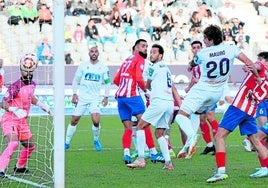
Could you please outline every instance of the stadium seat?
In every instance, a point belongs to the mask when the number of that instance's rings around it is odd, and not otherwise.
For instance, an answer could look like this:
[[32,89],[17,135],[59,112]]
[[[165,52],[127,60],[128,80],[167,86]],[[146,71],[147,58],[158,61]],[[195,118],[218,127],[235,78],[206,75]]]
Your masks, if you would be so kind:
[[137,39],[137,37],[135,33],[130,33],[126,35],[126,42],[130,44],[131,46],[134,45],[134,44]]
[[149,33],[147,32],[140,32],[140,37],[141,39],[145,39],[147,42],[151,42],[151,38]]
[[177,54],[177,60],[180,64],[183,63],[188,63],[189,59],[189,54],[186,52],[179,51]]
[[108,53],[112,51],[116,51],[115,50],[117,47],[117,43],[113,43],[109,41],[107,41],[103,47],[103,51],[105,52],[109,52]]
[[119,51],[120,55],[121,63],[133,53],[129,50],[130,51],[120,52]]
[[175,61],[175,57],[172,49],[165,49],[165,51],[163,59],[165,62],[169,64],[174,62]]
[[128,53],[130,51],[129,46],[125,41],[120,41],[122,42],[118,42],[117,49],[118,52],[123,53],[127,51]]
[[85,53],[83,52],[87,51],[88,47],[86,43],[82,43],[78,45],[76,49],[77,49],[77,52],[81,53]]
[[100,52],[99,59],[100,61],[106,64],[108,63],[108,54],[105,52]]
[[108,59],[109,63],[116,64],[120,64],[121,63],[120,54],[119,52],[113,51],[111,52],[109,52],[108,55]]

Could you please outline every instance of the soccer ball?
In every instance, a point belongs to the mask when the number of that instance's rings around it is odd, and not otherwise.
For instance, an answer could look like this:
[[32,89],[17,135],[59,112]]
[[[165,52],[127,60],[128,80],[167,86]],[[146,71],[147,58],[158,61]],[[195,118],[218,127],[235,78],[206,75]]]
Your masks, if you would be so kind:
[[20,69],[23,71],[30,72],[28,71],[33,71],[37,68],[38,62],[35,54],[31,53],[26,53],[22,58],[21,56],[20,63]]

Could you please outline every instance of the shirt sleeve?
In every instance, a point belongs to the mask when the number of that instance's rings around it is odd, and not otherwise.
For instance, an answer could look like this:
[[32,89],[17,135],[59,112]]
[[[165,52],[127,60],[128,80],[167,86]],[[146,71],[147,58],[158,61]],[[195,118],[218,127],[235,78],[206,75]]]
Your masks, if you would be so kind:
[[136,72],[135,70],[136,81],[139,87],[143,90],[144,90],[146,89],[144,80],[143,79],[143,70],[144,66],[142,62],[138,61],[136,64],[135,68]]

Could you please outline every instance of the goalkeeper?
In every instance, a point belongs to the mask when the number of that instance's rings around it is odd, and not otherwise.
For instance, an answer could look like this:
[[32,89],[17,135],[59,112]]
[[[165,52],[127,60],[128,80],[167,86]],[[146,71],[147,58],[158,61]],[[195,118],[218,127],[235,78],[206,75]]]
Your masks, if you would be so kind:
[[29,171],[26,167],[27,162],[35,148],[30,127],[27,123],[27,119],[29,114],[31,104],[37,105],[49,114],[51,114],[50,109],[45,105],[38,101],[38,100],[34,95],[36,84],[32,79],[33,77],[33,71],[36,69],[37,65],[36,59],[34,54],[25,54],[20,61],[20,71],[21,75],[20,78],[9,86],[5,95],[4,96],[1,106],[5,111],[3,115],[1,124],[3,135],[6,141],[7,141],[7,145],[0,157],[0,178],[6,178],[5,171],[15,150],[19,147],[19,141],[23,146],[20,152],[16,166],[14,168],[14,172],[19,173],[28,173]]

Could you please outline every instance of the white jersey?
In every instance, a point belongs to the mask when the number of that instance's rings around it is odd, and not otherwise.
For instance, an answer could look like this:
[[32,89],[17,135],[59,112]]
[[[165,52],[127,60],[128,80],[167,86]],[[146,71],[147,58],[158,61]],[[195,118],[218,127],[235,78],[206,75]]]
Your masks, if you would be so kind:
[[148,73],[148,69],[149,65],[153,64],[149,61],[145,59],[144,67],[142,76],[145,82],[147,81]]
[[233,67],[234,59],[237,58],[240,53],[239,49],[236,45],[228,44],[221,43],[221,44],[214,46],[208,47],[200,50],[194,58],[194,63],[200,65],[201,75],[199,81],[200,82],[218,83],[220,85],[224,85],[225,82],[227,82],[232,71]]
[[150,96],[151,94],[150,99],[152,100],[156,98],[161,99],[173,101],[172,88],[172,80],[171,73],[167,65],[166,65],[163,61],[152,64],[149,64],[148,67],[148,80],[152,80],[151,85],[152,91],[151,89]]
[[74,88],[74,84],[76,81],[80,83],[79,92],[79,100],[88,101],[94,100],[98,100],[101,96],[101,88],[102,84],[104,84],[108,86],[110,86],[111,82],[110,81],[110,75],[108,67],[103,63],[99,62],[95,64],[93,64],[88,61],[86,61],[79,65],[74,77],[73,86]]

